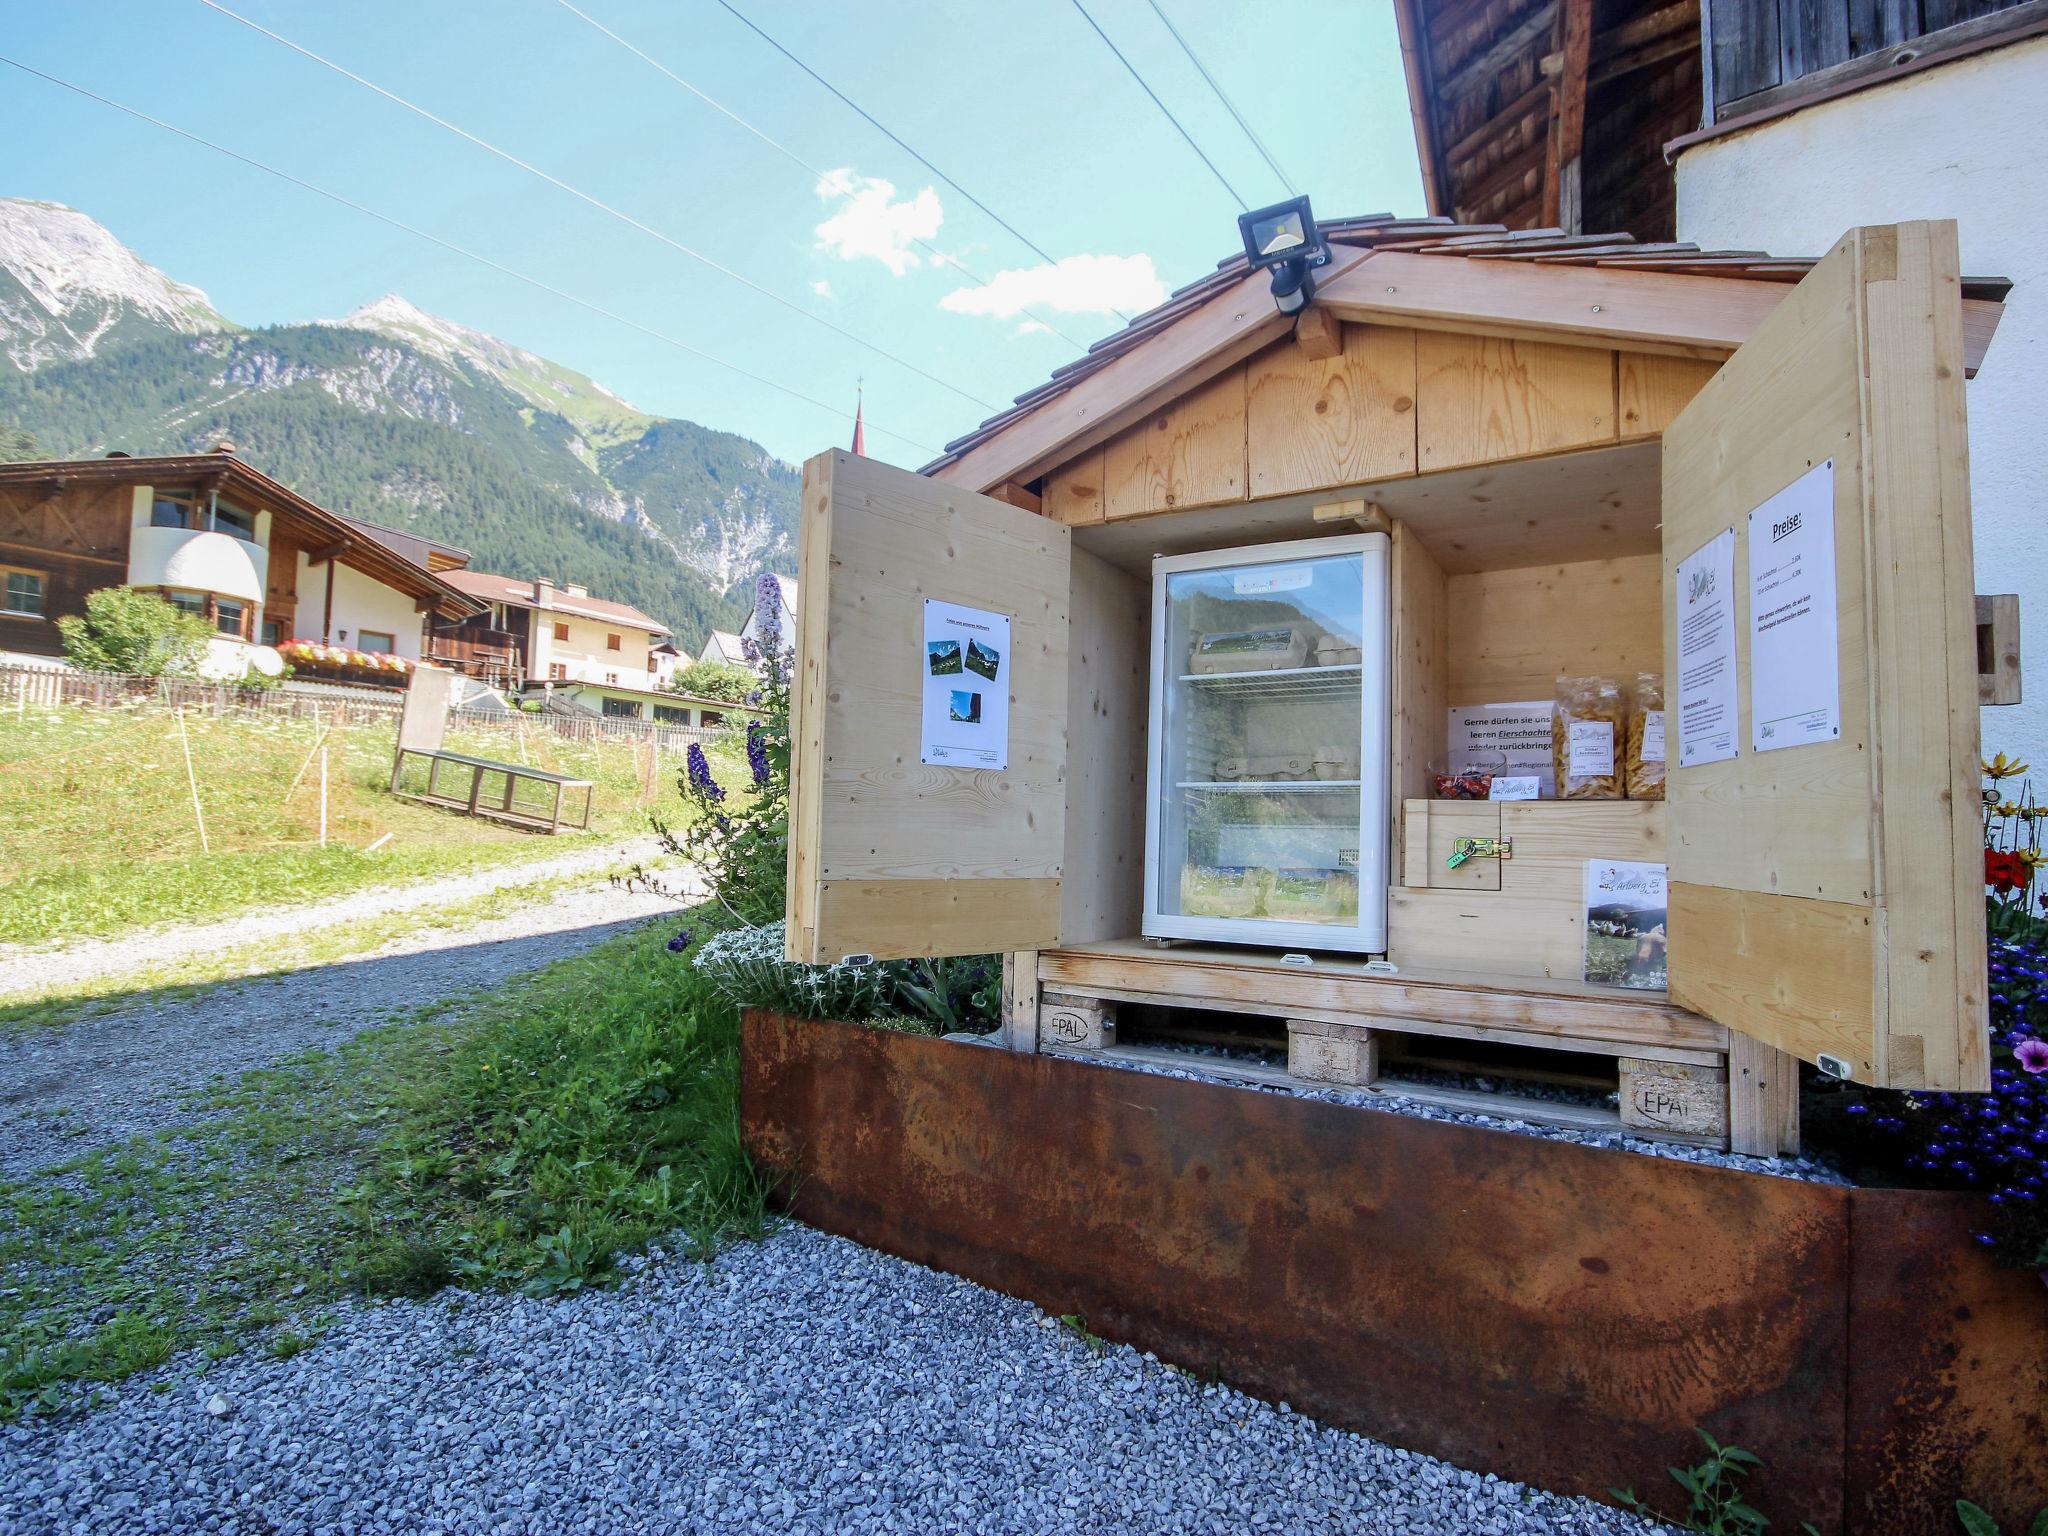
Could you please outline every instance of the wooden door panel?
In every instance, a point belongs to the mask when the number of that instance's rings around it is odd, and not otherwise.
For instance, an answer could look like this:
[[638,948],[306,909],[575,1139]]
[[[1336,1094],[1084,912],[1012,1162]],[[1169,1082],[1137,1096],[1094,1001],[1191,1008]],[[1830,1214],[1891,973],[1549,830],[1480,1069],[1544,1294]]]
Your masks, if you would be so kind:
[[[859,456],[834,451],[806,464],[800,541],[799,628],[792,716],[793,749],[787,952],[791,959],[825,964],[859,952],[882,958],[991,952],[1055,946],[1059,939],[1067,742],[1069,533],[1051,519]],[[920,762],[924,603],[928,598],[999,612],[1011,619],[1009,761],[1004,770],[963,769]]]
[[[1680,768],[1674,748],[1669,794],[1670,982],[1674,999],[1802,1059],[1835,1058],[1858,1080],[1899,1087],[1988,1088],[1984,917],[1976,791],[1978,741],[1959,268],[1954,224],[1933,222],[1852,230],[1673,420],[1663,439],[1666,684],[1680,713],[1674,577],[1679,562],[1733,527],[1738,753],[1731,760]],[[1833,465],[1840,738],[1763,753],[1752,751],[1747,514],[1825,461]]]

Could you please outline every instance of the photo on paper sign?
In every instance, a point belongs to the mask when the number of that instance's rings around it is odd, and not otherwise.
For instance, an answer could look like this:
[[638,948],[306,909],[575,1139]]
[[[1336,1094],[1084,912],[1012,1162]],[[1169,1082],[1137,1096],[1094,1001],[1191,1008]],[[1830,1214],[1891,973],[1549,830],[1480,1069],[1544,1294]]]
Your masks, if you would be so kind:
[[980,724],[982,718],[982,695],[978,692],[959,690],[951,690],[949,704],[949,717],[952,722]]
[[959,674],[963,672],[962,652],[960,642],[951,638],[927,642],[929,671],[931,675],[939,676]]
[[1000,665],[1000,653],[977,640],[969,639],[965,661],[966,667],[990,681],[996,680]]
[[1667,985],[1667,907],[1665,866],[1656,864],[1593,860],[1587,862],[1584,919],[1585,927],[1583,980],[1593,984],[1662,991]]

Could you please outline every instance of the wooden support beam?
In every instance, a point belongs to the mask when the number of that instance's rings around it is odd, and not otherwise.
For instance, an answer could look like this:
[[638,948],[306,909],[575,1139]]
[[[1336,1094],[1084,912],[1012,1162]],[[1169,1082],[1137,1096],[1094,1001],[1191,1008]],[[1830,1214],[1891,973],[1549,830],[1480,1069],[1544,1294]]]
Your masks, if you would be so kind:
[[1342,322],[1328,312],[1311,305],[1296,321],[1295,339],[1303,354],[1310,359],[1327,360],[1341,354],[1344,345]]
[[1457,207],[1476,215],[1487,207],[1494,198],[1512,189],[1519,189],[1531,174],[1541,174],[1544,168],[1548,139],[1534,141],[1524,149],[1501,160],[1482,178],[1458,189],[1456,196]]
[[1385,508],[1377,503],[1359,498],[1317,504],[1312,509],[1312,520],[1318,523],[1339,522],[1347,521],[1356,523],[1361,530],[1367,532],[1391,532],[1391,519]]
[[1592,0],[1561,0],[1558,18],[1560,67],[1552,83],[1554,104],[1545,165],[1544,220],[1573,235],[1581,233],[1580,188],[1586,93],[1592,41]]
[[306,551],[306,556],[309,567],[319,565],[333,560],[345,553],[352,547],[351,541],[344,539],[319,549]]
[[1446,161],[1455,175],[1456,165],[1499,136],[1506,129],[1539,105],[1549,105],[1550,81],[1539,78],[1533,85],[1460,139],[1446,151]]
[[1519,24],[1478,55],[1466,61],[1448,77],[1439,77],[1436,94],[1447,102],[1457,99],[1492,81],[1505,66],[1521,57],[1532,45],[1554,30],[1556,14],[1556,0],[1535,9]]
[[985,492],[993,499],[1035,513],[1043,513],[1042,497],[1032,492],[1022,484],[1015,481],[1008,481]]

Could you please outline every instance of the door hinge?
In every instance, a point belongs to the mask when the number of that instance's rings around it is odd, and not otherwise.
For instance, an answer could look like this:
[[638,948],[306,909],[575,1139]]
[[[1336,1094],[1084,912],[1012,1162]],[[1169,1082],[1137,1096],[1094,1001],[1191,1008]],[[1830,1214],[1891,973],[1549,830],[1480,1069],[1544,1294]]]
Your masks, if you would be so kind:
[[1455,869],[1472,858],[1498,858],[1504,860],[1512,858],[1512,839],[1489,837],[1459,837],[1454,840],[1452,852],[1446,862],[1446,867]]

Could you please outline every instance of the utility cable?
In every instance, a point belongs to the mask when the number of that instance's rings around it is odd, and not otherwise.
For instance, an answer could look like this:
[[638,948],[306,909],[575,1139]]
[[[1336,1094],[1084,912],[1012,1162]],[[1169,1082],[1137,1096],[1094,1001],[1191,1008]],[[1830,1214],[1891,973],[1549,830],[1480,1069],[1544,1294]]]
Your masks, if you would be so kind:
[[[556,0],[560,6],[614,42],[785,157],[820,182],[829,182],[831,173],[816,166],[713,97],[568,0]],[[935,260],[955,269],[978,286],[989,286],[986,280],[931,242],[912,235],[912,240]],[[1067,334],[1046,317],[1026,307],[1021,312],[1085,353],[1088,344]]]
[[[1095,20],[1080,0],[1072,0],[1074,7],[1126,70],[1243,211],[1249,211],[1249,206],[1180,121],[1153,90],[1142,75]],[[214,0],[201,0],[210,5]]]
[[[929,160],[752,20],[729,0],[717,0],[718,4],[785,58],[927,170],[1049,265],[1057,265],[1056,259]],[[1122,310],[1112,309],[1112,313],[1127,322],[1132,318]]]
[[213,0],[199,0],[200,4],[359,85],[476,146],[731,279],[775,303],[822,326],[861,347],[987,410],[1000,411],[1001,407],[951,383],[764,286],[610,204],[329,59]]
[[[617,323],[847,422],[853,420],[852,414],[640,322],[323,187],[140,110],[2,54],[0,62],[172,134],[513,279],[590,312]],[[880,426],[874,429],[922,452],[936,455],[940,450]]]
[[1148,0],[1151,8],[1274,174],[1291,196],[1299,196],[1297,184],[1289,177],[1208,68],[1164,11],[1159,0]]

